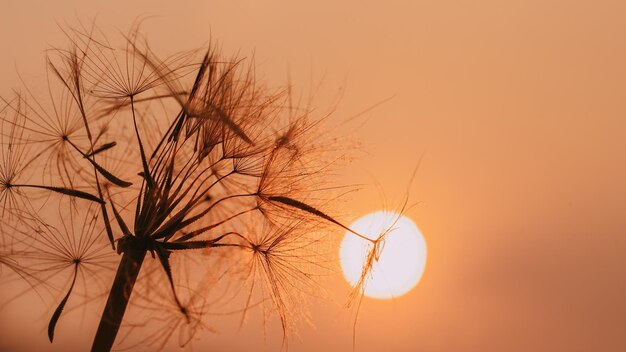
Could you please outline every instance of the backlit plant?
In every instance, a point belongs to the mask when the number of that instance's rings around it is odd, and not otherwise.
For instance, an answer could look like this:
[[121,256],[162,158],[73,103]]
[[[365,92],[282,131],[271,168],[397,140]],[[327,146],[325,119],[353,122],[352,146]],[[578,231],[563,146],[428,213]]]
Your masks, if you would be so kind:
[[[95,27],[65,31],[70,47],[48,51],[45,95],[37,94],[27,88],[3,99],[1,118],[0,202],[2,206],[0,264],[28,282],[33,289],[57,292],[47,329],[51,343],[69,302],[103,305],[103,311],[92,347],[93,352],[111,350],[123,321],[130,321],[128,335],[143,323],[155,326],[142,342],[160,347],[176,333],[182,346],[198,332],[206,328],[209,294],[233,282],[242,298],[241,314],[258,304],[273,307],[286,333],[302,292],[315,290],[313,275],[316,266],[322,265],[319,248],[330,228],[349,230],[327,211],[335,186],[326,184],[326,176],[342,156],[332,152],[336,145],[322,129],[323,118],[311,118],[309,109],[292,107],[289,91],[272,91],[256,81],[252,64],[236,58],[224,58],[213,45],[208,50],[178,53],[161,60],[134,28],[124,39],[122,48],[111,45]],[[360,293],[372,262],[378,258],[382,236],[374,241],[352,232],[372,244],[356,293]],[[128,306],[145,314],[125,315]],[[165,310],[155,318],[148,318],[150,311]]]

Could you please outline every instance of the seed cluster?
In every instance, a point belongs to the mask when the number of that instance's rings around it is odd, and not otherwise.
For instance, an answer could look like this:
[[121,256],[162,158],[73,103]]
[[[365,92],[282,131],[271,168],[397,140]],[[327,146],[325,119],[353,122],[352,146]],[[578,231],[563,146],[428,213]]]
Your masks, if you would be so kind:
[[[42,96],[28,89],[2,100],[1,117],[0,202],[2,206],[0,265],[10,268],[39,292],[44,287],[56,300],[48,327],[50,341],[69,301],[102,302],[107,299],[92,350],[111,350],[123,319],[137,322],[144,315],[124,315],[130,301],[131,313],[169,309],[157,319],[144,319],[159,326],[141,342],[161,346],[179,329],[179,344],[187,344],[196,332],[209,328],[205,319],[210,312],[209,295],[232,280],[240,283],[235,293],[243,295],[241,313],[261,303],[277,312],[285,333],[299,304],[298,293],[316,289],[313,278],[316,267],[324,264],[318,247],[328,226],[350,230],[328,214],[325,178],[341,155],[332,152],[332,142],[322,130],[323,118],[313,119],[307,109],[292,107],[289,91],[271,91],[256,81],[253,65],[239,58],[224,58],[213,45],[208,50],[177,53],[165,59],[158,58],[135,27],[124,38],[124,47],[112,46],[95,26],[66,30],[69,48],[48,51],[46,91]],[[372,258],[378,250],[378,241],[372,241]],[[231,301],[234,296],[224,295],[219,299]]]

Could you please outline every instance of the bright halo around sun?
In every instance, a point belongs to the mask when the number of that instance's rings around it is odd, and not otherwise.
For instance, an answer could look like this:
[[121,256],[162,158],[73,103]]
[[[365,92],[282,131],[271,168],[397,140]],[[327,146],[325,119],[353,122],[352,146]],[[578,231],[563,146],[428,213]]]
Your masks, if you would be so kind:
[[[408,292],[417,285],[424,271],[426,260],[426,243],[420,231],[414,222],[408,218],[392,212],[378,211],[364,216],[353,223],[350,228],[371,239],[375,239],[382,233],[388,229],[393,229],[385,236],[384,245],[378,259],[374,264],[371,273],[366,282],[364,293],[367,297],[386,299],[400,296]],[[346,232],[340,248],[340,261],[345,278],[353,287],[358,283],[367,254],[368,250],[373,244],[351,233]]]

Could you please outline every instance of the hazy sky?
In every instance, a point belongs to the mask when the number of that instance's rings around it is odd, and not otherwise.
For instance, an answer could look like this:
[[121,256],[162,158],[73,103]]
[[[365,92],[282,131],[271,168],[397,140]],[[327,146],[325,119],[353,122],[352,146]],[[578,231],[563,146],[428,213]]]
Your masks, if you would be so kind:
[[[339,123],[389,98],[386,102],[362,116],[355,136],[364,144],[341,178],[346,183],[366,185],[364,189],[345,203],[346,222],[384,206],[375,183],[379,183],[391,205],[400,200],[420,155],[424,157],[410,192],[411,200],[424,202],[408,212],[425,234],[429,255],[423,280],[412,292],[393,301],[363,300],[356,336],[356,351],[626,351],[626,41],[626,1],[448,1],[210,1],[107,1],[98,6],[82,1],[58,1],[4,1],[0,15],[0,95],[20,85],[16,70],[27,80],[44,73],[44,49],[65,43],[56,23],[74,24],[80,19],[96,18],[102,28],[125,30],[137,16],[153,16],[143,26],[154,47],[165,52],[189,49],[218,39],[225,52],[256,57],[258,75],[274,86],[288,82],[305,88],[323,81],[317,101],[323,109],[343,91],[333,122]],[[290,351],[351,351],[353,311],[342,308],[349,291],[340,274],[325,279],[330,298],[310,304],[313,328],[301,323],[300,336],[291,340]],[[90,341],[91,328],[86,326],[79,336],[61,329],[54,345],[48,346],[43,323],[31,329],[39,314],[8,306],[0,310],[0,335],[14,337],[1,342],[7,348],[41,345],[59,351],[76,340]],[[196,346],[218,351],[276,350],[281,337],[270,328],[266,342],[259,321],[251,321],[241,330],[216,318],[210,323],[219,333],[206,335]]]

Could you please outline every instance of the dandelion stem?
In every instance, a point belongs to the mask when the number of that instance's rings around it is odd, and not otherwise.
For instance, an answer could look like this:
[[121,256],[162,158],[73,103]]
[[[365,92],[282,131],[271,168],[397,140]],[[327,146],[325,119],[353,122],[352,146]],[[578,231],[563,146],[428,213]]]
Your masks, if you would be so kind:
[[136,248],[129,246],[123,253],[113,284],[111,288],[91,350],[93,352],[107,352],[111,350],[124,315],[129,300],[147,251],[145,248]]

